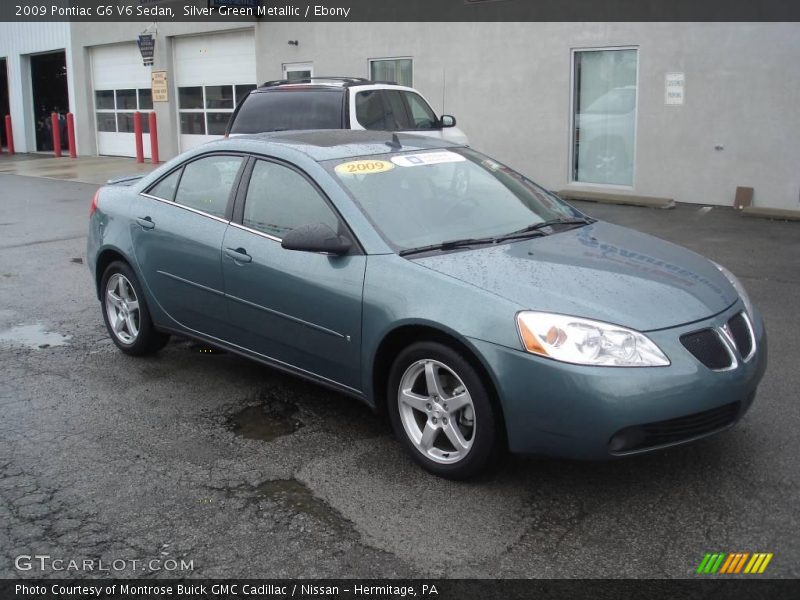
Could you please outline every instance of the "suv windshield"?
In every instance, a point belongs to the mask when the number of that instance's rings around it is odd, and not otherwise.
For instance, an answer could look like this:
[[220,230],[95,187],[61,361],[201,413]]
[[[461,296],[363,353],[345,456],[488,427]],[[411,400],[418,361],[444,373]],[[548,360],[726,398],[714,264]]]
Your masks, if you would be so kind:
[[284,89],[265,92],[255,92],[246,97],[241,106],[234,114],[229,133],[238,134],[246,134],[285,130],[322,129],[340,129],[343,125],[343,90],[319,90]]
[[538,224],[585,218],[582,214],[520,174],[467,147],[407,153],[392,153],[325,162],[325,166],[347,189],[363,211],[384,237],[397,251],[404,251],[457,240],[496,238],[531,228]]

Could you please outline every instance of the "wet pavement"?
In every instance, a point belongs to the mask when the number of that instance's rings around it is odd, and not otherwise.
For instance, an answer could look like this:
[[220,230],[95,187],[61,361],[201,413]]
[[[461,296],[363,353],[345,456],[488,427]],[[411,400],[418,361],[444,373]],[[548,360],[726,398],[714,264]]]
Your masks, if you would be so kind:
[[[175,339],[155,358],[130,358],[118,352],[108,338],[83,258],[87,212],[94,186],[0,174],[0,576],[40,577],[43,573],[15,569],[15,557],[46,553],[54,558],[144,561],[110,573],[122,576],[256,577],[397,576],[504,577],[682,577],[691,575],[706,551],[775,552],[767,573],[777,577],[800,576],[800,463],[799,372],[795,365],[800,348],[796,301],[800,291],[800,229],[799,224],[742,219],[731,211],[680,205],[672,211],[580,204],[589,214],[642,229],[706,254],[737,272],[766,316],[770,340],[770,365],[753,409],[735,429],[711,439],[665,452],[604,464],[509,456],[496,470],[468,483],[448,482],[421,471],[406,457],[385,422],[356,401],[196,342]],[[83,576],[91,573],[47,571],[43,575]]]
[[150,172],[154,167],[149,161],[139,164],[132,158],[96,156],[83,156],[72,159],[65,155],[56,159],[52,154],[38,153],[33,153],[9,155],[3,152],[0,156],[0,174],[4,174],[26,176],[65,180],[93,184],[102,184],[112,179],[138,173],[143,175]]

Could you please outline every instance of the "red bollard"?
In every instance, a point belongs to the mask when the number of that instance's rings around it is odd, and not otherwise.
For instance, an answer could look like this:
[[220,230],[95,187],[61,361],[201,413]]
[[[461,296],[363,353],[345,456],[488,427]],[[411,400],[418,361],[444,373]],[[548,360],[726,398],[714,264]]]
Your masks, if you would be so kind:
[[74,123],[74,116],[71,112],[66,115],[68,141],[69,157],[73,159],[77,157],[76,149],[76,145]]
[[53,112],[51,115],[51,125],[53,142],[53,146],[55,157],[62,157],[61,147],[61,143],[59,123],[58,113]]
[[136,159],[137,163],[144,163],[143,148],[143,137],[141,113],[137,110],[134,114],[134,133],[135,137]]
[[151,150],[151,164],[159,164],[158,136],[157,131],[157,120],[155,112],[150,112],[148,116],[149,130]]
[[7,146],[9,155],[14,155],[15,151],[13,137],[13,131],[11,119],[11,115],[5,115],[5,129],[7,142]]

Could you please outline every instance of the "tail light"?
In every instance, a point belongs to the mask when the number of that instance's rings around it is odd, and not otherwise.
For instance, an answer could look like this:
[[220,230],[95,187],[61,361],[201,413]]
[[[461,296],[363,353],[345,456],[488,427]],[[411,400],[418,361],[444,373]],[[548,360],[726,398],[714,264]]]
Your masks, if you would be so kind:
[[101,188],[98,188],[98,189],[93,196],[90,207],[89,216],[91,217],[96,211],[98,207],[98,202],[100,191]]

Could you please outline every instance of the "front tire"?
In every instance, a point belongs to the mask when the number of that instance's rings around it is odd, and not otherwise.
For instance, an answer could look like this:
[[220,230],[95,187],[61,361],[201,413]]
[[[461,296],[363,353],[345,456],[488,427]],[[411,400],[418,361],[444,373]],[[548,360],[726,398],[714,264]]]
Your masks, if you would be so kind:
[[425,469],[437,475],[451,479],[465,479],[475,475],[487,467],[499,451],[499,441],[497,416],[488,391],[481,377],[466,358],[450,347],[436,342],[417,342],[400,352],[390,371],[387,394],[390,418],[396,436],[402,441],[412,458]]
[[134,272],[128,264],[116,260],[108,266],[103,275],[100,288],[104,322],[112,340],[119,349],[127,354],[137,356],[152,354],[164,347],[169,339],[169,335],[158,331],[154,328],[142,289]]

